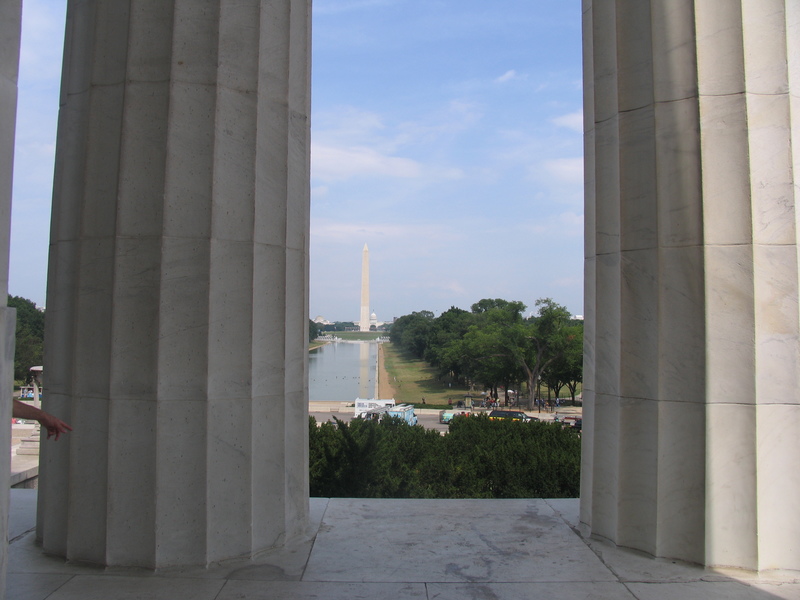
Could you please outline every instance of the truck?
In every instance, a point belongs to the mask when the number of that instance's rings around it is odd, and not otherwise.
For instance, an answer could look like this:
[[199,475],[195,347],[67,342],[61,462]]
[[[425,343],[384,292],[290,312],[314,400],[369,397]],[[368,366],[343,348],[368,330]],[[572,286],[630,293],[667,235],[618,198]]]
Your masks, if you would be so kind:
[[395,406],[395,399],[366,399],[356,398],[355,403],[355,409],[354,416],[355,418],[364,417],[367,412],[373,409],[390,406],[391,407]]
[[413,405],[405,404],[400,404],[402,405],[377,407],[367,411],[364,415],[363,419],[378,421],[386,417],[396,417],[401,419],[410,425],[415,425],[419,422]]

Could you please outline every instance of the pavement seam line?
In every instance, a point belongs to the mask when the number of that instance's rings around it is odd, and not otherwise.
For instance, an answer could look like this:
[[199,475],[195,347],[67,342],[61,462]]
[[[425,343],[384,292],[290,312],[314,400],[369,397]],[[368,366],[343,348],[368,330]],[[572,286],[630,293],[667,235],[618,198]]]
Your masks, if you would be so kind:
[[25,537],[30,533],[35,531],[36,530],[36,526],[35,526],[31,528],[18,535],[11,539],[9,539],[8,544],[10,545],[20,540],[24,537]]
[[311,538],[309,551],[304,563],[302,571],[300,576],[299,581],[304,581],[305,574],[315,545],[317,537],[325,521],[326,516],[330,506],[331,498],[327,498],[324,510],[320,520],[319,525]]
[[562,513],[545,499],[543,499],[544,501],[557,515],[580,540],[598,559],[605,568],[614,576],[618,583],[625,585],[620,576],[603,558],[601,554],[592,547],[584,536],[580,532],[578,528],[573,526],[563,517]]

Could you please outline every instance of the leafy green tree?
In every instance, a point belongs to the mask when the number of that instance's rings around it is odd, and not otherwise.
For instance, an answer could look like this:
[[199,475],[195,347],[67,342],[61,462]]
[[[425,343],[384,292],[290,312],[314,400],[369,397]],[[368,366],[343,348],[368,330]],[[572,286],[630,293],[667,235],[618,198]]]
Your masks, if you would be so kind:
[[501,299],[483,299],[471,305],[471,311],[475,314],[479,314],[488,313],[492,311],[502,311],[506,313],[512,318],[516,320],[520,318],[526,307],[524,303],[517,301],[508,301]]
[[341,331],[352,330],[356,325],[352,322],[337,322],[323,326],[323,331]]
[[[577,356],[573,355],[569,360],[569,365],[567,370],[567,374],[565,378],[565,383],[570,392],[572,400],[574,403],[578,384],[582,384],[583,370],[583,348],[581,342],[580,354]],[[583,340],[583,332],[581,331],[580,339]]]
[[438,368],[442,375],[451,374],[458,379],[460,374],[457,363],[452,362],[453,355],[448,349],[453,343],[461,340],[475,320],[474,315],[467,311],[455,307],[451,307],[434,320],[428,334],[428,338],[425,353],[423,358],[433,366]]
[[524,372],[529,394],[529,407],[532,406],[536,388],[536,383],[546,368],[564,352],[569,340],[567,329],[571,316],[566,308],[547,298],[537,300],[538,315],[526,321],[512,325],[505,330],[503,340],[507,353]]
[[497,322],[486,322],[478,325],[471,327],[461,342],[460,347],[462,353],[463,369],[473,381],[480,382],[484,386],[496,391],[498,385],[502,384],[507,386],[508,382],[521,380],[521,370],[507,350],[504,337],[508,326]]
[[376,429],[367,422],[358,419],[351,424],[335,419],[335,423],[322,423],[318,429],[312,416],[309,423],[310,442],[309,451],[309,460],[311,481],[310,490],[312,496],[333,497],[369,497],[375,487],[374,481],[380,474],[376,472],[376,463],[378,442]]
[[433,327],[434,314],[429,311],[418,311],[401,317],[395,321],[390,332],[390,340],[417,358],[423,358],[429,343],[429,336]]
[[30,367],[42,365],[43,359],[44,324],[45,315],[43,311],[38,309],[32,301],[18,296],[8,296],[8,306],[16,309],[16,334],[14,376],[15,380],[29,381],[31,376]]
[[471,360],[474,378],[493,390],[493,395],[497,397],[497,387],[501,384],[506,388],[506,404],[508,400],[508,390],[511,383],[526,379],[519,363],[514,355],[508,351],[509,332],[523,323],[522,313],[526,310],[526,305],[519,301],[508,301],[501,299],[483,299],[472,305],[472,311],[476,316],[476,327],[471,336],[465,336],[468,350],[467,354]]
[[309,342],[315,340],[319,335],[322,330],[322,326],[312,320],[309,320]]
[[562,352],[557,355],[544,371],[542,379],[549,387],[555,390],[556,394],[565,386],[569,389],[572,400],[574,401],[578,383],[582,382],[583,366],[583,321],[576,321],[564,328],[563,333],[565,337]]
[[[531,405],[535,394],[536,385],[541,377],[550,377],[554,388],[570,385],[573,392],[581,378],[580,350],[574,345],[583,336],[573,328],[569,311],[548,298],[536,300],[538,315],[524,320],[523,314],[527,307],[523,302],[487,298],[472,304],[470,313],[453,307],[436,319],[430,311],[415,312],[397,319],[391,331],[391,341],[414,356],[424,359],[437,368],[442,375],[450,374],[456,378],[480,383],[496,391],[500,383],[507,389],[521,381],[526,381]],[[568,357],[568,363],[546,371],[556,361]]]

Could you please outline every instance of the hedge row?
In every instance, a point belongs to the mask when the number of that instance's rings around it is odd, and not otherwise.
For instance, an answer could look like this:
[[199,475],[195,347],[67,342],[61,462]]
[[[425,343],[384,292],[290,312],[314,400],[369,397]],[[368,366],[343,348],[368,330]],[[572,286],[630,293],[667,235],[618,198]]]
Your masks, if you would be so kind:
[[485,416],[454,419],[446,436],[419,426],[411,426],[399,419],[386,419],[379,423],[357,419],[349,423],[338,421],[317,426],[314,418],[310,417],[310,493],[315,497],[388,498],[551,498],[578,497],[580,473],[580,437],[575,431],[544,422],[489,421]]

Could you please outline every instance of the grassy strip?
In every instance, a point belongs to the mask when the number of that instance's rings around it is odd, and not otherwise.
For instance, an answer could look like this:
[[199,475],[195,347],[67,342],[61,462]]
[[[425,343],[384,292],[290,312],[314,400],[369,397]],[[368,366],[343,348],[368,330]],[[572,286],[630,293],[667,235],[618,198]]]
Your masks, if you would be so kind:
[[414,404],[422,407],[422,397],[426,402],[425,407],[435,408],[437,404],[446,407],[449,401],[455,403],[469,393],[469,389],[460,384],[450,384],[444,380],[438,381],[436,370],[423,360],[416,359],[405,353],[390,343],[383,343],[385,367],[391,378],[391,384],[395,390],[395,399],[397,403],[405,403]]
[[[384,343],[384,363],[386,370],[391,378],[391,384],[395,390],[395,400],[399,403],[415,404],[422,408],[421,398],[426,399],[425,408],[447,408],[449,402],[456,403],[470,393],[469,389],[462,384],[453,383],[451,388],[446,378],[438,381],[436,369],[424,361],[411,356],[390,343]],[[541,390],[543,398],[554,397],[554,394],[548,394],[547,385],[542,385]],[[561,392],[562,401],[568,398],[568,390],[564,387]],[[474,398],[479,398],[482,390],[476,390],[472,392]],[[582,386],[579,384],[576,395],[580,395]]]

